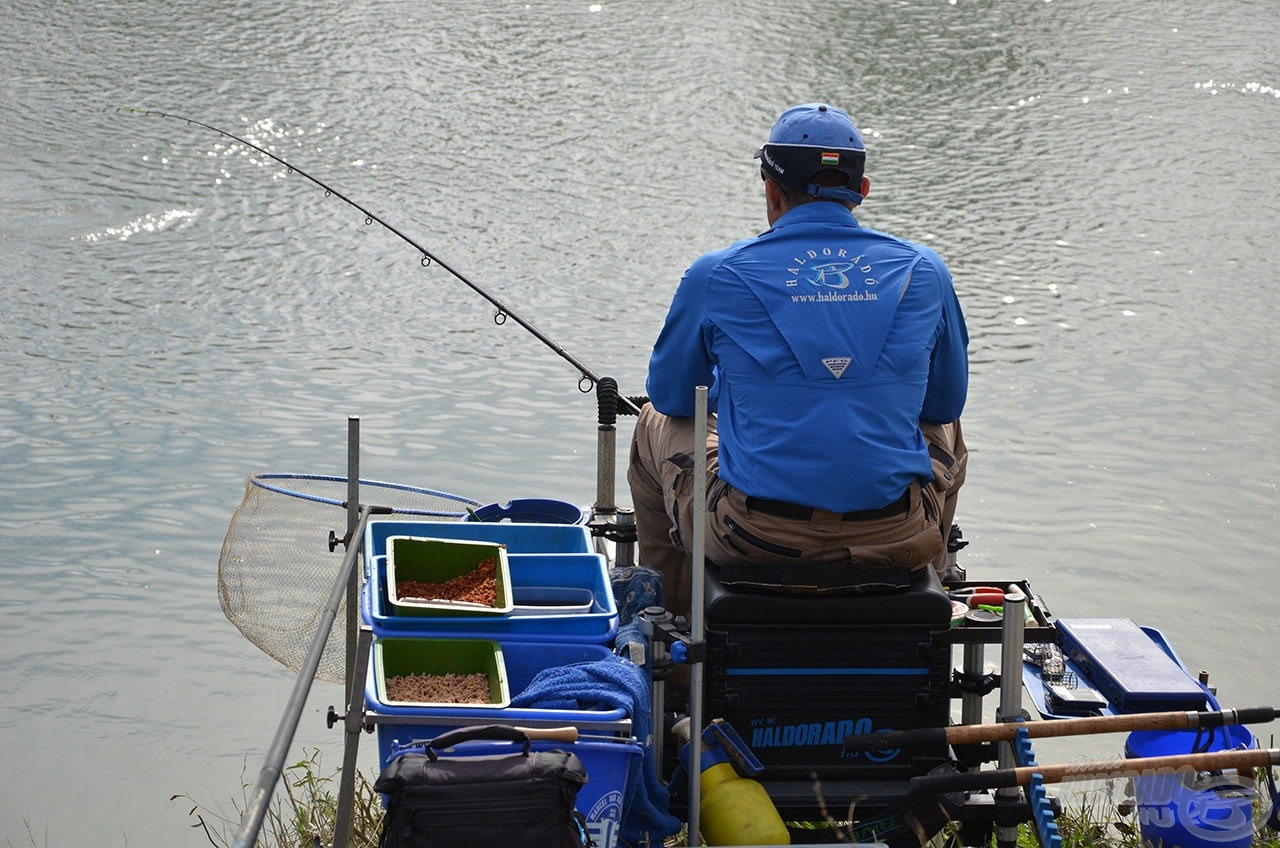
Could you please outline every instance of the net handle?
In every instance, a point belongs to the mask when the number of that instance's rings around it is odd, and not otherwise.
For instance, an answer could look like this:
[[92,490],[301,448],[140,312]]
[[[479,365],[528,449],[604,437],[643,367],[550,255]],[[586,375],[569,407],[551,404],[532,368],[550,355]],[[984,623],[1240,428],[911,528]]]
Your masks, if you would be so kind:
[[[265,482],[269,480],[301,480],[340,483],[346,483],[346,476],[286,473],[258,473],[251,476],[250,481],[253,485],[268,491],[309,501],[342,507],[347,503],[341,500],[302,492]],[[390,489],[435,497],[474,507],[482,504],[478,501],[454,494],[417,486],[374,480],[360,479],[360,487],[376,487]],[[436,515],[460,515],[464,513],[448,513],[425,510],[395,510],[400,513],[409,514]]]

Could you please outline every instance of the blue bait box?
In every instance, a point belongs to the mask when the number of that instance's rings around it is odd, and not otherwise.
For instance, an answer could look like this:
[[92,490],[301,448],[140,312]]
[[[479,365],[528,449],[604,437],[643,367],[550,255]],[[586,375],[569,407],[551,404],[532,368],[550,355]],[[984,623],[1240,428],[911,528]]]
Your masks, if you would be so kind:
[[1120,618],[1060,619],[1056,623],[1063,652],[1084,674],[1090,683],[1107,698],[1116,714],[1156,711],[1203,710],[1206,704],[1206,690],[1196,681],[1133,620]]

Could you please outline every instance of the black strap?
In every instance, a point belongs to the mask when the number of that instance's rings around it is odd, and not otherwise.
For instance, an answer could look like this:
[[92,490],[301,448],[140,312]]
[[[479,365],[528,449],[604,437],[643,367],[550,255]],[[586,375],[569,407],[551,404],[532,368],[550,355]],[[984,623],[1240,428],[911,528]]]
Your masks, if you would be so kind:
[[436,750],[445,749],[464,742],[478,740],[523,742],[523,756],[528,757],[530,752],[530,738],[521,730],[510,725],[493,724],[459,728],[440,735],[425,743],[425,752],[431,761],[438,760]]

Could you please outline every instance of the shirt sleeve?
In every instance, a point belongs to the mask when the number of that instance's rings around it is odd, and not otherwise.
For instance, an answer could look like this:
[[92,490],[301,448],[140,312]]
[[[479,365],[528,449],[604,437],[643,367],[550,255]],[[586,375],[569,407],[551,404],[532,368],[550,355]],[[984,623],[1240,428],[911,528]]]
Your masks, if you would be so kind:
[[707,254],[695,261],[686,272],[676,290],[663,327],[654,346],[649,365],[646,389],[651,402],[658,411],[673,417],[692,417],[695,413],[695,392],[696,386],[713,386],[715,361],[710,352],[710,329],[706,321],[708,280],[718,261],[718,254]]
[[927,271],[936,279],[941,302],[941,314],[938,336],[931,354],[928,380],[921,416],[922,420],[932,423],[948,423],[959,419],[966,402],[968,383],[967,327],[951,276],[941,258],[929,251],[918,271]]

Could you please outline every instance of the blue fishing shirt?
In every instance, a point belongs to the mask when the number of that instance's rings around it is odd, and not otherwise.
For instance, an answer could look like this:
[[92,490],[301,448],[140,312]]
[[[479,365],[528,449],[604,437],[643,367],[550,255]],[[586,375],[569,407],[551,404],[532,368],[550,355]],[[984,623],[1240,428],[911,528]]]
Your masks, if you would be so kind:
[[961,417],[968,384],[967,330],[949,271],[935,251],[859,225],[851,211],[837,203],[818,200],[789,209],[767,232],[697,258],[682,278],[651,356],[646,389],[655,409],[670,416],[692,417],[696,386],[707,385],[719,435],[719,476],[746,494],[842,512],[883,507],[896,499],[913,480],[931,481],[933,472],[918,422],[948,423]]

